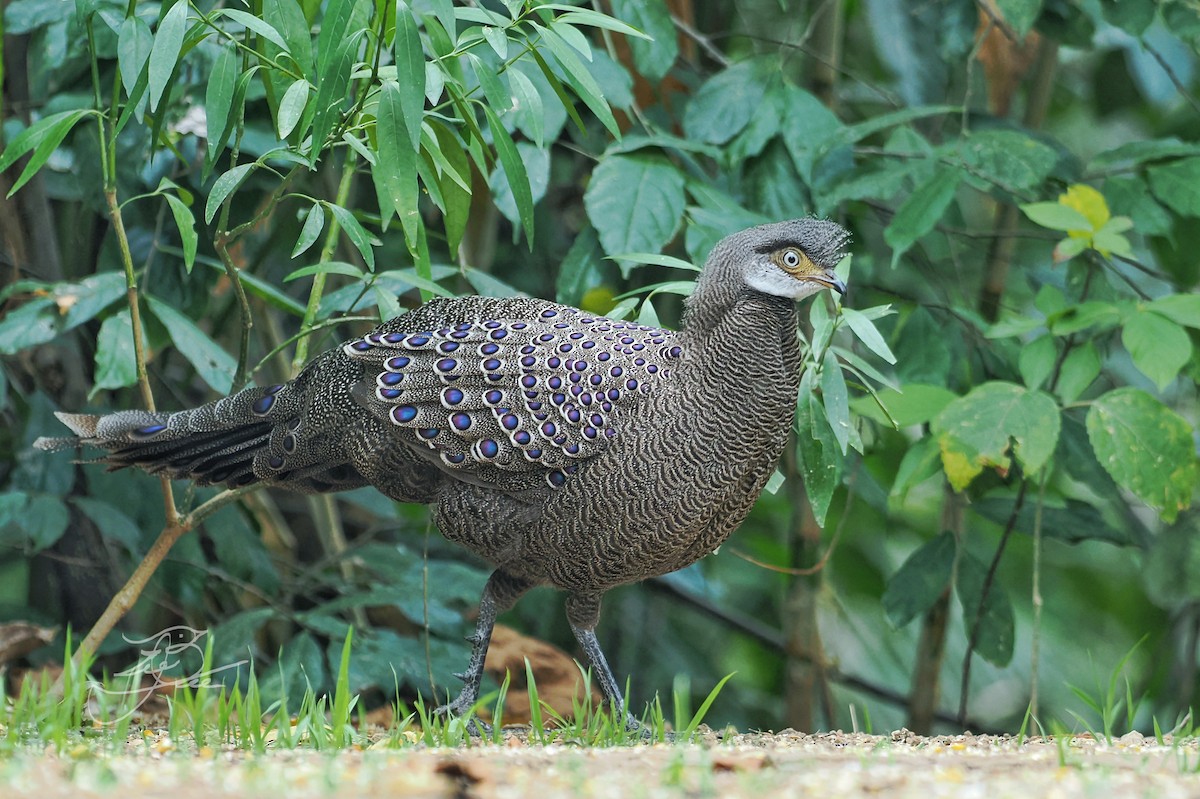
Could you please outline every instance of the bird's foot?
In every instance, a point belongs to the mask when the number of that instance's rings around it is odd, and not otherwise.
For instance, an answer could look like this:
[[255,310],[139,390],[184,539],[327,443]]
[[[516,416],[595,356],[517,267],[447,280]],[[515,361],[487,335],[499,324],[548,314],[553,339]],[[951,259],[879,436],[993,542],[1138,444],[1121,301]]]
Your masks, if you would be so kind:
[[464,720],[469,735],[474,738],[481,738],[490,736],[493,730],[492,726],[478,718],[474,711],[475,704],[477,698],[465,691],[457,696],[453,701],[435,708],[433,712],[435,716],[451,719],[455,718]]

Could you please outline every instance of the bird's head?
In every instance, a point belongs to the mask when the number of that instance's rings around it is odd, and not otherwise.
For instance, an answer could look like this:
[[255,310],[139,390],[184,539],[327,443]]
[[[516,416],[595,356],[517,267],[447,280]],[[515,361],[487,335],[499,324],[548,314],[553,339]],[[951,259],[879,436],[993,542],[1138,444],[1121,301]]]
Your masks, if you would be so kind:
[[844,294],[846,285],[834,272],[850,239],[849,233],[835,222],[813,218],[803,218],[746,229],[727,238],[717,245],[740,266],[743,280],[750,288],[767,294],[799,300],[827,287]]

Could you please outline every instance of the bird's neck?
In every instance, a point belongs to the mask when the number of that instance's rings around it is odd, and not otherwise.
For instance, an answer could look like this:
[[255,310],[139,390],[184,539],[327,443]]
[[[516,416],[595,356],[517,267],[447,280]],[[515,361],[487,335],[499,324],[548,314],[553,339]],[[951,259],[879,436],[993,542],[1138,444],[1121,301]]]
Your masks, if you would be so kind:
[[800,379],[801,354],[797,337],[798,315],[796,304],[792,300],[743,289],[722,303],[693,303],[681,332],[687,341],[685,363],[680,365],[690,373],[684,384],[699,394],[694,400],[723,412],[755,417],[750,423],[763,429],[786,428],[791,420]]

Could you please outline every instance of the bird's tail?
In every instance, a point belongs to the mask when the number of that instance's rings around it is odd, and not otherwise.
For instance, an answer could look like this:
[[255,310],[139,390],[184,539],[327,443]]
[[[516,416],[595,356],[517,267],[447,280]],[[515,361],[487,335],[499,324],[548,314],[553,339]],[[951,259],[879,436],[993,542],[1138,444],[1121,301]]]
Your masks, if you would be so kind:
[[136,466],[154,474],[192,480],[201,485],[220,484],[233,488],[260,482],[306,492],[326,492],[357,488],[368,482],[350,461],[349,447],[354,431],[365,426],[353,424],[356,407],[349,393],[360,368],[335,349],[316,359],[289,383],[262,387],[252,387],[198,408],[176,412],[121,411],[103,416],[61,413],[55,415],[75,434],[71,437],[39,438],[33,446],[49,452],[88,445],[107,450],[94,461],[107,464],[113,469]]
[[44,451],[55,451],[87,445],[101,448],[107,452],[94,460],[115,468],[137,466],[151,473],[194,480],[201,485],[221,483],[232,486],[246,485],[256,481],[254,463],[270,446],[273,430],[280,422],[279,415],[271,413],[283,386],[266,388],[255,387],[192,410],[174,412],[122,411],[106,415],[56,413],[57,418],[75,434],[67,437],[39,438],[33,446]]

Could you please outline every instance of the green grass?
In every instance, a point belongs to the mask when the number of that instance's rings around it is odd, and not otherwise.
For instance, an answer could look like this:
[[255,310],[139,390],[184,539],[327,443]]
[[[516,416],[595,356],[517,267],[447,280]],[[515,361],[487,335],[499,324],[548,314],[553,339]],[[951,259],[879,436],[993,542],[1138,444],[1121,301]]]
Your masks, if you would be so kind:
[[[309,684],[298,698],[284,695],[269,704],[264,699],[252,662],[244,689],[206,680],[181,681],[168,699],[166,730],[170,750],[189,752],[228,747],[261,754],[271,749],[305,748],[330,751],[373,744],[366,735],[365,715],[350,688],[352,630],[344,641],[332,695],[316,693]],[[143,671],[136,669],[120,676],[89,677],[88,667],[72,667],[70,637],[62,660],[67,665],[58,683],[45,673],[39,680],[26,680],[15,695],[7,695],[0,684],[0,756],[50,749],[68,755],[116,754],[126,752],[141,730],[136,722]],[[593,706],[590,673],[582,672],[584,687],[567,716],[560,715],[541,700],[534,675],[526,662],[526,678],[532,721],[527,734],[530,743],[601,747],[692,740],[730,675],[720,681],[693,712],[689,678],[676,677],[671,696],[672,723],[657,696],[644,708],[638,729],[628,729],[624,722],[630,707],[604,709]],[[400,748],[416,746],[457,747],[472,742],[471,721],[488,708],[493,724],[482,740],[497,744],[505,739],[503,707],[511,686],[507,677],[498,690],[483,697],[464,719],[435,714],[419,697],[411,709],[397,699],[392,723],[377,746]],[[209,636],[199,674],[210,674],[213,666],[213,640]],[[357,712],[359,726],[352,723]]]

